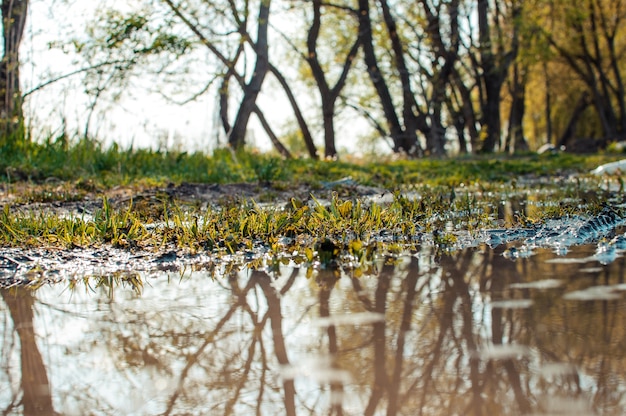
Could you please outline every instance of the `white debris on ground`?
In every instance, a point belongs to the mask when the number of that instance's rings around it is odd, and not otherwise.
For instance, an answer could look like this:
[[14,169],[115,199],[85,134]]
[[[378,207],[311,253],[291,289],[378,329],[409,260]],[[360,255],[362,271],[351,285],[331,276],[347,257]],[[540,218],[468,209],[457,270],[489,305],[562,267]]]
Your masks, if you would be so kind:
[[592,174],[599,175],[619,173],[626,173],[626,159],[625,159],[605,164],[599,166],[595,169],[591,171]]

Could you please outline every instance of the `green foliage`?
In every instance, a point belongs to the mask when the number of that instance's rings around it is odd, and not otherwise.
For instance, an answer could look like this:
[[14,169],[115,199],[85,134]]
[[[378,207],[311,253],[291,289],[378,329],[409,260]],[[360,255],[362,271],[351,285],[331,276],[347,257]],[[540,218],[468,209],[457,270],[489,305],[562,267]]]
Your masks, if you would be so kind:
[[[166,22],[156,23],[160,21],[149,14],[144,10],[140,9],[132,13],[123,14],[115,10],[109,10],[94,26],[89,29],[90,34],[93,38],[91,47],[96,49],[100,48],[111,51],[116,51],[133,59],[141,56],[156,55],[163,53],[169,53],[175,56],[183,55],[191,46],[191,42],[184,38],[177,36],[169,31]],[[86,45],[81,43],[78,52],[83,52]]]
[[48,139],[45,143],[24,142],[0,153],[0,180],[8,182],[25,181],[42,182],[50,178],[68,181],[92,182],[99,186],[125,185],[139,181],[149,184],[164,184],[172,182],[221,183],[247,182],[304,184],[314,189],[348,177],[355,183],[392,189],[404,186],[439,185],[452,186],[491,182],[506,182],[524,175],[540,176],[567,173],[585,173],[599,165],[620,158],[615,154],[602,154],[586,156],[568,154],[544,155],[530,154],[512,157],[475,156],[450,159],[426,159],[383,162],[363,160],[355,163],[305,159],[283,159],[277,156],[240,151],[236,155],[227,149],[219,149],[209,155],[200,152],[192,153],[145,149],[122,148],[115,144],[106,148],[99,141],[84,139],[70,144],[65,137]]

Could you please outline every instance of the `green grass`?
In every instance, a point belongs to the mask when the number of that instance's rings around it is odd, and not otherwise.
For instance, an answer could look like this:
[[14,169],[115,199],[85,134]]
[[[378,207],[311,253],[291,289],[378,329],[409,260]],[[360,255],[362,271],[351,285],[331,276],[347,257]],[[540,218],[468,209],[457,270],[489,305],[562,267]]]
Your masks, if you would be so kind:
[[[0,247],[52,247],[64,249],[109,246],[132,250],[140,249],[156,252],[173,249],[191,253],[208,252],[220,255],[266,252],[270,257],[297,252],[302,260],[309,260],[316,251],[322,260],[330,258],[318,249],[320,242],[329,242],[338,249],[329,252],[348,253],[360,259],[365,251],[371,254],[374,247],[384,246],[386,250],[395,246],[409,248],[422,233],[431,233],[438,247],[451,248],[456,242],[454,231],[465,230],[471,233],[485,228],[499,226],[495,213],[505,194],[501,188],[495,187],[480,194],[471,193],[457,194],[448,188],[424,187],[420,192],[421,198],[410,199],[399,192],[395,192],[392,202],[384,204],[368,203],[358,199],[344,199],[335,195],[327,204],[314,199],[311,204],[304,204],[294,199],[286,206],[259,206],[253,201],[240,201],[204,210],[198,208],[182,207],[170,202],[164,202],[161,210],[144,210],[131,204],[125,209],[113,209],[105,197],[102,201],[102,207],[91,215],[60,215],[38,211],[15,211],[6,204],[0,213]],[[547,198],[562,199],[562,203],[513,219],[511,225],[526,225],[551,217],[598,211],[603,204],[594,202],[582,206],[576,186],[551,193]]]
[[366,185],[375,185],[393,189],[405,185],[452,185],[480,183],[506,182],[520,175],[554,175],[563,172],[587,172],[600,164],[618,159],[620,155],[573,155],[569,154],[547,155],[528,154],[511,157],[500,155],[458,157],[449,159],[391,160],[366,160],[349,163],[341,161],[318,161],[307,159],[284,160],[276,156],[243,152],[233,155],[229,150],[219,150],[210,155],[202,153],[190,153],[141,149],[123,149],[116,145],[104,148],[99,142],[85,139],[68,146],[64,140],[51,140],[42,144],[29,142],[23,143],[17,148],[0,148],[0,181],[9,182],[29,181],[37,183],[53,178],[64,181],[92,182],[99,186],[109,187],[140,182],[150,185],[187,182],[208,183],[256,182],[267,183],[302,183],[313,187],[348,176],[357,182]]
[[[68,147],[63,142],[27,143],[20,149],[5,149],[0,154],[0,179],[12,193],[28,190],[13,200],[20,208],[6,203],[0,211],[0,247],[55,247],[65,249],[100,246],[159,251],[175,249],[193,253],[208,252],[227,255],[265,252],[269,256],[298,252],[297,260],[331,262],[343,254],[357,260],[367,258],[383,243],[387,251],[409,246],[420,233],[431,233],[434,243],[441,247],[453,247],[456,242],[455,231],[464,230],[471,232],[503,224],[496,221],[498,208],[514,194],[538,204],[542,208],[515,215],[507,226],[524,225],[552,217],[594,211],[615,194],[595,193],[602,178],[587,176],[585,181],[572,181],[556,184],[545,195],[515,183],[523,176],[561,176],[566,173],[579,173],[582,177],[597,165],[618,159],[617,155],[542,155],[528,154],[512,157],[498,155],[449,159],[342,161],[286,160],[270,155],[220,150],[211,155],[168,152],[140,149],[104,148],[96,142],[85,140]],[[294,199],[285,206],[261,207],[253,200],[225,199],[218,208],[201,208],[165,198],[154,205],[137,203],[115,210],[104,196],[100,208],[90,215],[45,213],[28,204],[40,202],[78,201],[86,195],[99,195],[103,189],[139,183],[143,187],[185,182],[217,183],[246,182],[270,183],[275,187],[303,186],[311,190],[322,189],[325,183],[350,176],[356,183],[381,187],[394,192],[392,203],[377,204],[353,197],[334,195],[328,204],[314,200],[308,205]],[[19,183],[49,183],[52,177],[58,185],[20,188]],[[401,192],[413,189],[420,197],[411,200]]]

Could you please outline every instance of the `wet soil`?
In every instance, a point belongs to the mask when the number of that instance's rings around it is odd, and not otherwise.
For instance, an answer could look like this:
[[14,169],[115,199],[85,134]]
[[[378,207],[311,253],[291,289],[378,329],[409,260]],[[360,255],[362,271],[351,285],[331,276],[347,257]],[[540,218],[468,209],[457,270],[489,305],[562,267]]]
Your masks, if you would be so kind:
[[[114,209],[123,209],[132,205],[134,210],[161,212],[165,203],[196,209],[216,208],[239,202],[253,200],[258,204],[286,205],[293,198],[306,202],[314,197],[318,200],[328,199],[335,195],[344,198],[375,198],[391,193],[386,189],[358,184],[349,177],[332,182],[316,184],[261,183],[217,184],[183,183],[161,186],[132,185],[101,189],[89,183],[69,183],[55,182],[40,184],[21,183],[0,185],[0,207],[10,205],[12,210],[27,212],[45,212],[57,214],[88,215],[102,209],[104,197]],[[55,248],[0,248],[0,287],[23,285],[33,285],[80,276],[100,276],[114,273],[123,277],[139,273],[156,273],[164,271],[199,270],[215,272],[229,263],[240,263],[252,260],[263,253],[256,253],[250,258],[229,258],[222,256],[217,260],[209,253],[187,253],[167,247],[158,250],[128,249],[101,246],[68,250]],[[508,243],[515,242],[520,230],[485,230],[477,240],[476,235],[458,240],[459,249],[485,243],[493,245],[495,237]],[[621,216],[618,220],[592,228],[597,235],[606,236],[623,223]],[[565,236],[584,227],[584,222],[577,226],[569,223],[562,225]],[[540,187],[547,185],[537,178],[520,178],[526,188],[531,182]],[[557,231],[554,224],[546,229],[533,229],[534,234],[550,231]],[[532,237],[523,233],[519,244],[525,248],[524,241]],[[565,176],[558,181],[567,181]],[[533,250],[521,250],[525,253]]]
[[[306,202],[313,196],[318,199],[328,199],[334,194],[347,198],[380,195],[386,193],[385,189],[360,185],[348,178],[313,186],[302,184],[296,186],[279,183],[252,184],[248,183],[218,184],[183,183],[157,187],[135,185],[119,186],[108,189],[99,189],[88,184],[49,183],[39,184],[22,183],[0,185],[0,207],[10,205],[12,210],[27,212],[45,212],[60,215],[74,215],[91,214],[102,208],[104,197],[114,209],[124,209],[132,204],[134,208],[146,211],[162,209],[165,202],[178,205],[203,209],[222,206],[246,200],[253,200],[258,203],[287,204],[293,197]],[[70,250],[55,248],[0,248],[0,287],[31,286],[84,276],[96,277],[109,274],[115,274],[123,278],[139,273],[177,272],[183,270],[214,271],[230,259],[224,258],[217,261],[207,253],[186,253],[167,249],[159,251],[137,249],[129,250],[106,247],[77,248]]]
[[382,188],[361,185],[349,178],[345,178],[336,181],[312,185],[305,183],[296,185],[281,183],[243,183],[221,184],[182,183],[177,185],[172,183],[159,187],[150,187],[143,185],[118,186],[108,189],[99,189],[92,185],[79,183],[75,184],[61,183],[31,184],[27,183],[11,184],[0,184],[0,207],[10,203],[12,208],[24,211],[38,211],[58,213],[91,213],[102,207],[103,198],[106,198],[113,208],[123,208],[131,203],[135,204],[144,202],[168,202],[205,208],[218,206],[242,200],[253,200],[258,203],[284,204],[295,198],[305,201],[313,196],[318,199],[330,198],[333,193],[343,197],[363,197],[382,194],[389,192]]

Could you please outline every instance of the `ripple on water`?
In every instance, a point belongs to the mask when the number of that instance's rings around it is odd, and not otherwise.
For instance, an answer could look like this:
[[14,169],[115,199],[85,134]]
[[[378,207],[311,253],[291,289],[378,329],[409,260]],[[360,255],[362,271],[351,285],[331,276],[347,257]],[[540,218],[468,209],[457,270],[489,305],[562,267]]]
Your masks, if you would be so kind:
[[511,299],[509,300],[503,300],[493,301],[488,304],[493,308],[512,309],[523,309],[531,307],[533,305],[533,301],[529,299]]
[[557,288],[563,285],[563,281],[558,279],[544,279],[538,281],[519,283],[514,283],[509,285],[509,288],[516,289],[550,289]]
[[352,377],[349,371],[334,367],[333,359],[329,356],[322,355],[320,356],[309,356],[299,359],[296,364],[282,366],[279,372],[279,376],[284,380],[292,380],[298,378],[305,378],[320,384],[331,383],[338,383],[347,384],[353,382]]
[[531,351],[528,347],[516,344],[504,344],[500,345],[491,345],[480,349],[475,352],[475,357],[484,360],[502,360],[522,358],[530,355]]
[[359,325],[365,325],[384,321],[385,317],[384,314],[371,312],[363,312],[361,313],[355,313],[339,315],[335,315],[328,317],[319,318],[312,321],[313,325],[321,327],[348,325],[354,326]]
[[586,289],[578,290],[566,293],[563,297],[563,299],[568,300],[586,301],[603,300],[618,300],[623,297],[618,293],[616,293],[616,286],[593,286]]

